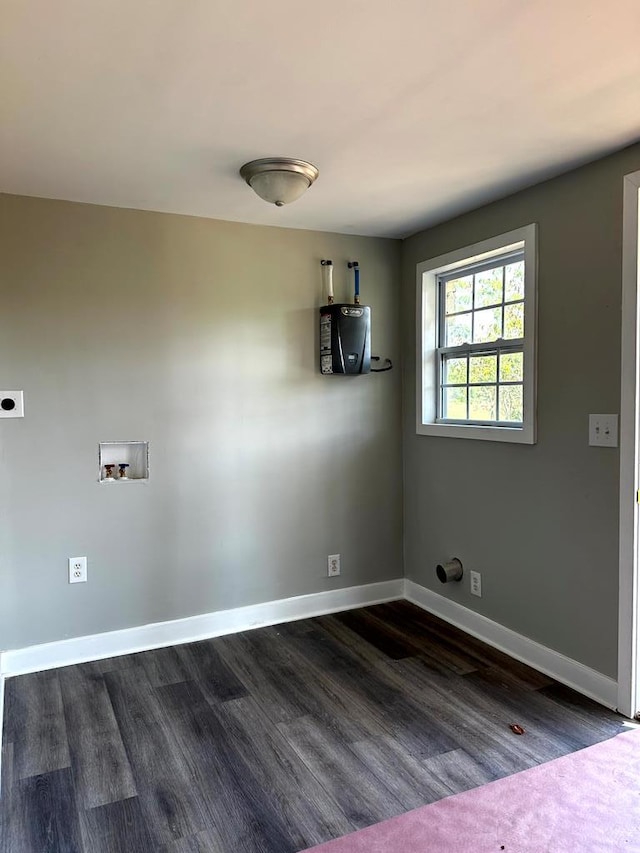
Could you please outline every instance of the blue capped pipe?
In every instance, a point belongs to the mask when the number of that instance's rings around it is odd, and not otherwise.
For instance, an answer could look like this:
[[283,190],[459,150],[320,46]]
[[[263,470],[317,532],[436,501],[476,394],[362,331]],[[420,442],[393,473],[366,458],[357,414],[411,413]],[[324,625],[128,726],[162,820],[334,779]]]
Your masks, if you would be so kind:
[[360,299],[360,275],[359,264],[357,260],[352,262],[348,262],[348,268],[354,270],[354,303],[359,305]]

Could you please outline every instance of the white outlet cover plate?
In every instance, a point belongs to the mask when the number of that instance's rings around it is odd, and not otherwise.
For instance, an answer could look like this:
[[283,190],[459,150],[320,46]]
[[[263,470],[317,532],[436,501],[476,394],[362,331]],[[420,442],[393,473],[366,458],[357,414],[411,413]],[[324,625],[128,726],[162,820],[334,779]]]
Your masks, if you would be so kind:
[[618,414],[589,414],[589,446],[618,447]]
[[24,398],[22,390],[0,390],[0,418],[20,418],[24,417]]
[[481,575],[479,572],[471,571],[470,574],[470,590],[471,594],[482,598],[482,588]]
[[328,555],[328,577],[332,577],[339,576],[341,572],[340,561],[340,554]]
[[72,557],[68,559],[69,579],[69,584],[87,582],[87,559],[86,555],[81,557]]

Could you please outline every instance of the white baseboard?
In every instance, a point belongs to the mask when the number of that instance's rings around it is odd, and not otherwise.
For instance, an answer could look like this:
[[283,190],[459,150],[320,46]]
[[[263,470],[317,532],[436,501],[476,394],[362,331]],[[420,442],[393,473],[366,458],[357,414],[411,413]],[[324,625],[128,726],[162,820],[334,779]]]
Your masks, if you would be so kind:
[[557,652],[410,580],[405,579],[405,598],[411,602],[499,650],[612,709],[617,708],[617,682],[610,678],[580,663]]
[[163,622],[53,642],[0,653],[0,677],[8,677],[167,646],[200,640],[260,627],[351,609],[403,598],[404,584],[403,579],[389,581],[310,594]]

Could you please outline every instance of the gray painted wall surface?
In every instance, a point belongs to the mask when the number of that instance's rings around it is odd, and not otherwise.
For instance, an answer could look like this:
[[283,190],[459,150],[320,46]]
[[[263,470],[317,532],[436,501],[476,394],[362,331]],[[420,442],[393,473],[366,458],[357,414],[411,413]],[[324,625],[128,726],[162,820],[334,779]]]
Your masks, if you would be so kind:
[[[640,145],[411,237],[403,245],[403,278],[405,542],[405,572],[409,578],[547,646],[615,678],[617,666],[618,548],[618,450],[588,447],[588,413],[619,412],[622,209],[622,176],[640,168]],[[415,433],[415,314],[416,263],[531,222],[539,223],[538,444],[531,446],[420,436]],[[460,556],[466,568],[482,571],[483,599],[470,596],[468,575],[461,585],[440,585],[435,576],[435,563],[451,556]]]
[[[251,226],[201,219],[0,195],[0,389],[24,388],[26,419],[0,421],[0,649],[16,647],[396,577],[402,575],[400,371],[361,377],[320,377],[317,368],[317,307],[321,304],[320,257],[334,258],[337,296],[347,297],[346,260],[356,258],[361,264],[364,299],[373,309],[373,352],[398,359],[400,242]],[[151,441],[150,484],[100,485],[97,481],[97,442],[125,438]],[[71,586],[67,582],[67,556],[89,557],[89,583]],[[326,555],[341,552],[343,577],[326,579]]]

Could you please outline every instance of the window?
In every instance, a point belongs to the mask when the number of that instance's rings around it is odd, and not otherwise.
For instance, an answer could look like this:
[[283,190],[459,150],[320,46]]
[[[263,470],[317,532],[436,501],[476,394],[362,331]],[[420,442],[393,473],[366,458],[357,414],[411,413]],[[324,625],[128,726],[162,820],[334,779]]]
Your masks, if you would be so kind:
[[418,305],[419,319],[417,432],[422,434],[528,443],[535,443],[536,225],[529,226],[418,264]]

